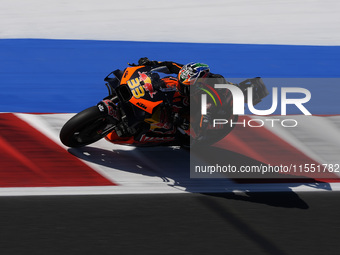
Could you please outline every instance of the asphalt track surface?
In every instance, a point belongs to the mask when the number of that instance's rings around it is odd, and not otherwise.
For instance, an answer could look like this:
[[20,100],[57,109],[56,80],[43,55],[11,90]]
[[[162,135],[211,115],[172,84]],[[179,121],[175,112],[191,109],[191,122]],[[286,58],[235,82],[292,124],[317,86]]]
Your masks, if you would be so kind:
[[214,194],[132,195],[80,196],[0,197],[0,254],[6,254],[339,254],[339,217],[340,207],[338,201],[340,192],[308,192],[302,193],[285,192],[281,193],[238,193]]

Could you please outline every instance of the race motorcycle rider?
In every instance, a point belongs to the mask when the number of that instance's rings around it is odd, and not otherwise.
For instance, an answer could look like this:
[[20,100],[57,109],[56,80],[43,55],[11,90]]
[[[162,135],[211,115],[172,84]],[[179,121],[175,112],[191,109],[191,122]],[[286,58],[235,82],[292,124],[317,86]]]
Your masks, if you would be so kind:
[[[166,93],[170,91],[175,91],[171,105],[165,102],[160,105],[153,115],[152,118],[157,120],[157,124],[146,125],[138,132],[132,136],[119,135],[115,132],[110,133],[106,138],[109,142],[129,144],[139,143],[151,144],[158,143],[169,143],[178,139],[180,134],[180,139],[186,139],[185,144],[189,144],[189,140],[185,133],[189,134],[197,140],[204,141],[207,137],[207,130],[212,128],[210,123],[212,118],[218,116],[222,116],[236,122],[238,117],[232,113],[232,108],[233,100],[230,91],[225,89],[215,89],[213,84],[232,84],[224,79],[222,75],[211,73],[208,65],[201,63],[189,63],[185,65],[170,61],[151,61],[146,57],[138,59],[138,66],[148,66],[152,68],[148,77],[140,74],[141,83],[149,77],[151,82],[144,82],[144,89],[149,92],[151,97],[156,93]],[[190,115],[190,109],[200,109],[200,94],[205,93],[210,95],[207,101],[207,115],[202,115],[198,112]],[[262,98],[266,96],[268,92],[262,82],[259,86],[255,86],[254,100],[254,104],[260,102]],[[176,74],[178,77],[167,76],[161,79],[157,73],[152,73],[152,70],[160,67],[166,67],[169,74]],[[219,137],[225,137],[232,129],[232,127],[218,131],[213,133]],[[244,92],[250,84],[245,82],[239,85]],[[178,130],[182,131],[179,134]]]

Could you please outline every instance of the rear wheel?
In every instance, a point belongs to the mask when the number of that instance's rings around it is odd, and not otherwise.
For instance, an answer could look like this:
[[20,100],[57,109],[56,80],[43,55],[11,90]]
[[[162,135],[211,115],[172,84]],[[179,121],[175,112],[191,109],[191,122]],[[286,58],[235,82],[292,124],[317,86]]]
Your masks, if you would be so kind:
[[95,142],[106,136],[108,132],[113,125],[109,120],[110,117],[105,114],[99,110],[97,106],[92,107],[88,108],[77,114],[64,124],[60,132],[60,139],[63,144],[69,147],[81,147]]

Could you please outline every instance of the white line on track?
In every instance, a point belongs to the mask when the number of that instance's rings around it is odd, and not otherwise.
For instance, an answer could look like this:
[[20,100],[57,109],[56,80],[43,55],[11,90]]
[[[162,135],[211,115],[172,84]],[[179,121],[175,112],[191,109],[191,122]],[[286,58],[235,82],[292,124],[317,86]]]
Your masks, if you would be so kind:
[[[48,187],[16,188],[0,188],[0,196],[31,196],[54,195],[107,195],[130,194],[165,194],[188,193],[188,191],[170,188],[166,189],[158,187],[153,184],[147,187],[137,190],[136,187],[123,186],[117,187],[112,186],[106,187],[101,186],[81,187]],[[228,193],[237,193],[260,192],[315,192],[340,191],[340,183],[303,184],[295,183],[289,183],[285,184],[240,184],[228,185],[228,188],[217,187],[213,188],[205,189],[201,187],[197,187],[197,189],[192,189],[189,193],[217,193],[221,192]]]

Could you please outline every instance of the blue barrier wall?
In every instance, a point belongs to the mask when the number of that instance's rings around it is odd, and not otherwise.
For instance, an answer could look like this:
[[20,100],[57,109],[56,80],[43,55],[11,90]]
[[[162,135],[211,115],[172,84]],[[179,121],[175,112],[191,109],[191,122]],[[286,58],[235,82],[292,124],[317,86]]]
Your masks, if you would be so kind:
[[[181,63],[197,61],[209,64],[213,72],[222,74],[227,78],[242,77],[246,78],[260,76],[265,78],[340,78],[340,46],[297,46],[275,45],[223,44],[141,42],[68,40],[34,39],[0,39],[0,82],[1,86],[0,107],[0,112],[78,112],[100,101],[108,93],[102,79],[114,69],[126,67],[127,62],[137,62],[140,57],[147,56],[151,59],[160,60],[171,60]],[[304,83],[304,87],[310,90],[312,94],[312,99],[307,108],[314,114],[336,114],[340,111],[337,95],[340,90],[336,79],[329,80],[320,86],[320,79],[316,79],[315,82]],[[295,108],[291,108],[289,114],[302,113]],[[269,105],[270,97],[263,104],[264,109]],[[276,84],[268,84],[269,89]]]

